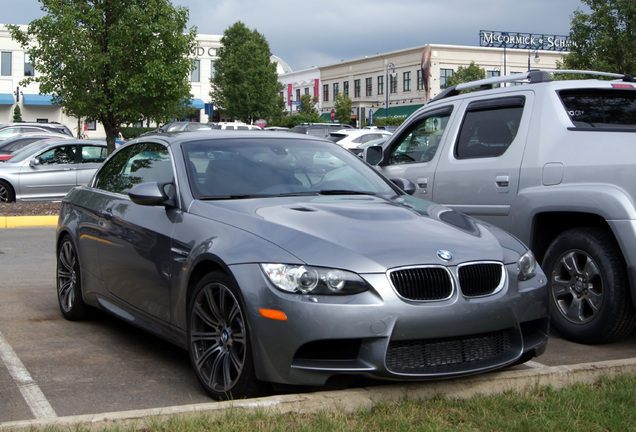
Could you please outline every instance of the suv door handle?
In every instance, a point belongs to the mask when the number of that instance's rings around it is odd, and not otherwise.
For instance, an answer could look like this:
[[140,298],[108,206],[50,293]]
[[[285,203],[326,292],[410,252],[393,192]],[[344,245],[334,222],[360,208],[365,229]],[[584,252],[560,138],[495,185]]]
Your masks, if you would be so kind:
[[428,179],[425,177],[420,177],[422,178],[417,178],[417,187],[421,189],[423,189],[423,193],[426,193],[426,191],[428,183]]
[[496,183],[498,187],[506,188],[509,187],[510,180],[509,175],[500,175],[496,176]]

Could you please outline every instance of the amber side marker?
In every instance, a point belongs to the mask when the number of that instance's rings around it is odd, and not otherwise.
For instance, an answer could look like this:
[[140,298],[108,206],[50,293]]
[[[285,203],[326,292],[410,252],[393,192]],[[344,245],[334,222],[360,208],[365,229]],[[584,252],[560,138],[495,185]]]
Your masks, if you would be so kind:
[[281,311],[269,309],[259,309],[259,313],[264,317],[269,319],[281,321],[286,321],[287,317],[285,313]]

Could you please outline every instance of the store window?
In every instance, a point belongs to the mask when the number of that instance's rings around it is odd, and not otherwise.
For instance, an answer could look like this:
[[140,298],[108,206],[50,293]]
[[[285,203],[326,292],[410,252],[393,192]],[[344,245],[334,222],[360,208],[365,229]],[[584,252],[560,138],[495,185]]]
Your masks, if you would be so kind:
[[195,60],[194,63],[194,67],[191,73],[191,82],[200,82],[200,60]]
[[360,79],[356,79],[355,81],[354,79],[354,97],[359,98],[361,95],[361,81]]
[[1,53],[0,64],[0,75],[3,76],[11,76],[12,66],[12,53],[10,52],[3,52]]
[[393,93],[397,93],[398,89],[398,81],[397,74],[393,75],[390,75],[390,93],[395,94]]
[[34,76],[34,68],[30,60],[30,55],[27,53],[25,53],[24,62],[24,76]]
[[417,90],[425,90],[423,70],[419,69],[417,72]]
[[366,78],[365,82],[366,88],[366,96],[372,96],[372,78]]
[[411,91],[411,72],[409,71],[403,73],[403,91],[406,92]]
[[328,84],[324,84],[323,87],[323,100],[325,101],[329,101],[329,86]]
[[339,83],[334,83],[333,86],[333,91],[334,99],[338,96],[339,92]]
[[349,95],[349,83],[348,81],[344,81],[343,84],[343,91],[344,95],[348,97]]
[[215,73],[215,60],[211,60],[211,66],[210,79],[214,79]]
[[379,76],[378,75],[377,80],[378,95],[383,95],[384,93],[384,76]]
[[449,78],[453,76],[453,69],[440,69],[440,88],[442,89],[449,88],[448,79]]

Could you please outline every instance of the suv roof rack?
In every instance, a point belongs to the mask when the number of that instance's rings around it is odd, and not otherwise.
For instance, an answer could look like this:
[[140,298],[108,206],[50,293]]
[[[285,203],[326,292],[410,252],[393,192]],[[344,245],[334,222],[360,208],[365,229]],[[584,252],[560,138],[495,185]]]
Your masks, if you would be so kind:
[[535,83],[548,82],[552,81],[552,74],[579,74],[601,76],[616,78],[626,82],[635,82],[634,77],[628,74],[622,74],[594,71],[576,70],[553,69],[549,70],[531,70],[527,72],[488,78],[459,84],[448,88],[431,100],[434,101],[457,95],[462,91],[472,89],[476,89],[483,90],[492,89],[495,85],[503,83]]

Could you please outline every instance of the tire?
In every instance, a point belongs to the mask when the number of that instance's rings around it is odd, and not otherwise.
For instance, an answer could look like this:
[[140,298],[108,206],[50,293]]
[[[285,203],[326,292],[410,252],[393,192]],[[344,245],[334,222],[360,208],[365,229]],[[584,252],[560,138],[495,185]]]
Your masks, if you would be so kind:
[[15,194],[14,190],[11,185],[7,182],[3,180],[0,180],[0,202],[11,202],[15,201]]
[[68,320],[74,321],[78,320],[82,320],[88,317],[90,311],[89,307],[84,302],[82,296],[81,283],[80,266],[75,247],[69,236],[65,236],[60,243],[57,253],[57,270],[56,275],[58,303],[63,316]]
[[260,395],[263,385],[255,377],[254,364],[250,342],[249,328],[242,299],[235,283],[226,274],[214,272],[205,276],[197,285],[188,310],[188,349],[192,366],[199,381],[208,394],[215,400],[224,400],[254,397]]
[[564,232],[557,236],[548,248],[543,263],[543,268],[548,277],[551,323],[565,338],[576,342],[590,344],[607,343],[629,335],[636,325],[636,313],[631,299],[625,263],[620,250],[613,237],[605,231],[594,228],[575,228]]

